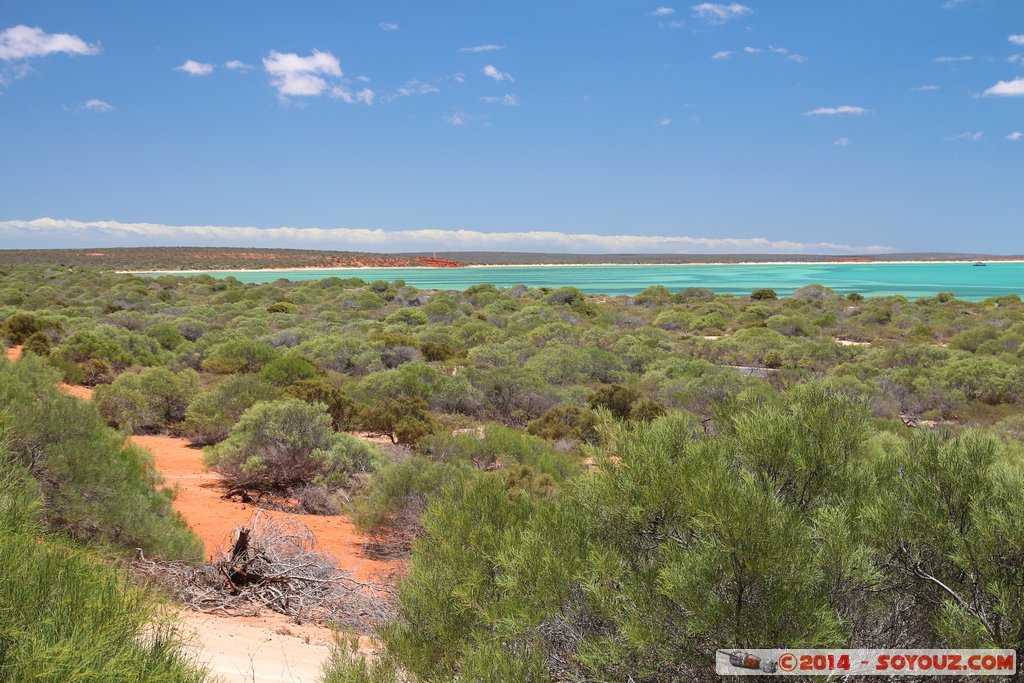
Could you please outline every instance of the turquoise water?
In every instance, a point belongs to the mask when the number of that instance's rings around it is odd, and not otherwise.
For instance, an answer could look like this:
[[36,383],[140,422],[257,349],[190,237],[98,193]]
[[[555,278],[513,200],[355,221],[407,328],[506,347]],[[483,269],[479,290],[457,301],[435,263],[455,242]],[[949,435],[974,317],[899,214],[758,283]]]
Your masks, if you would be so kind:
[[526,267],[493,266],[465,268],[388,268],[234,272],[229,271],[209,272],[216,277],[234,277],[246,283],[267,283],[282,278],[295,281],[322,279],[328,277],[358,277],[368,281],[401,279],[420,289],[464,289],[475,284],[489,283],[501,287],[517,285],[556,287],[570,285],[589,293],[614,295],[638,293],[650,285],[663,285],[674,291],[690,287],[706,287],[721,293],[748,294],[755,288],[770,287],[783,297],[805,284],[820,283],[842,293],[858,292],[866,296],[904,295],[909,298],[933,295],[941,291],[951,291],[963,300],[978,300],[1012,293],[1024,295],[1024,263],[1010,262],[977,267],[969,263],[854,263],[818,264],[596,266],[560,266]]

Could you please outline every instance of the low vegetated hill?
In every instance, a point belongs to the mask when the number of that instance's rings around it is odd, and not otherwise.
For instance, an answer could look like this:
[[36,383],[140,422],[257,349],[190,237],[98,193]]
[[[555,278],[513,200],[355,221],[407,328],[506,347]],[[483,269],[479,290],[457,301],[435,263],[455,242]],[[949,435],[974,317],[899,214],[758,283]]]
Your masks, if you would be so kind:
[[452,259],[434,258],[429,255],[390,255],[358,252],[263,248],[195,247],[134,247],[132,248],[9,250],[0,250],[0,265],[41,264],[58,264],[68,267],[93,267],[116,270],[216,270],[284,268],[395,267],[461,267],[462,263]]

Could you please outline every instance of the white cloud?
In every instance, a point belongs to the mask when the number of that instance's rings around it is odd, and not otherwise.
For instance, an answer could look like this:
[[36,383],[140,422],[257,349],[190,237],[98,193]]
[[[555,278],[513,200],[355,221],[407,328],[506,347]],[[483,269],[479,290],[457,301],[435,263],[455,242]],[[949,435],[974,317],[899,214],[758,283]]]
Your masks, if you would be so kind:
[[828,115],[826,116],[841,115],[863,115],[871,112],[869,110],[858,106],[844,105],[836,107],[821,107],[805,112],[805,115],[809,116]]
[[1007,135],[1005,139],[1016,142],[1024,139],[1024,133],[1018,131],[1014,131]]
[[675,14],[675,9],[670,7],[659,7],[652,12],[651,11],[651,15],[656,17],[669,16]]
[[398,31],[400,27],[395,23],[382,22],[378,24],[380,29],[386,32]]
[[363,88],[357,92],[353,92],[341,85],[336,85],[331,89],[330,96],[336,99],[340,99],[348,104],[360,104],[373,105],[377,94],[372,90],[368,88]]
[[747,6],[734,2],[730,4],[723,4],[706,2],[691,6],[692,12],[697,18],[713,24],[720,24],[752,13],[752,9]]
[[1024,77],[1017,77],[1010,81],[999,81],[994,85],[982,93],[986,96],[1024,96]]
[[82,108],[92,112],[103,113],[111,111],[115,108],[112,105],[105,101],[98,99],[89,99],[81,105]]
[[480,98],[483,102],[491,104],[501,104],[502,106],[513,107],[519,106],[517,95],[513,94],[506,94],[500,97],[494,96],[483,96]]
[[428,229],[389,231],[361,228],[305,228],[289,227],[267,228],[211,226],[176,226],[147,223],[123,223],[116,221],[82,221],[42,218],[34,220],[0,220],[0,237],[11,242],[34,245],[60,243],[71,246],[154,245],[282,246],[309,245],[313,247],[382,252],[449,250],[588,253],[867,253],[891,251],[891,247],[877,245],[859,246],[826,242],[807,243],[754,237],[748,238],[626,235],[606,235],[544,231],[491,232],[455,229],[450,230]]
[[21,25],[16,25],[0,32],[0,60],[7,61],[30,59],[57,53],[77,55],[96,55],[100,50],[99,46],[87,43],[77,36],[69,34],[48,34],[40,28]]
[[476,53],[487,52],[505,49],[505,46],[496,44],[484,44],[473,46],[460,48],[460,52],[465,53]]
[[840,137],[834,141],[833,145],[844,147],[849,145],[853,142],[847,137]]
[[1024,34],[1019,34],[1013,35],[1008,36],[1008,41],[1013,44],[1016,45],[1024,46]]
[[973,61],[974,57],[970,55],[963,55],[959,56],[942,56],[931,59],[934,63],[947,63],[964,62]]
[[[767,52],[785,56],[786,60],[804,64],[806,57],[799,54],[791,53],[789,49],[772,45],[767,46]],[[765,52],[765,48],[753,46],[745,46],[742,51],[747,54],[757,54]],[[723,59],[728,57],[734,53],[731,51],[721,51],[712,58],[719,59]]]
[[270,77],[271,84],[278,92],[280,98],[285,99],[290,96],[317,96],[328,90],[329,85],[325,77],[341,78],[342,74],[339,60],[331,53],[314,50],[310,56],[303,57],[293,53],[281,53],[272,50],[262,61],[265,71]]
[[956,135],[943,138],[947,141],[965,141],[976,142],[981,140],[984,135],[983,131],[967,131]]
[[192,76],[205,76],[211,74],[215,67],[211,64],[203,63],[190,59],[173,69],[185,72]]
[[471,117],[464,112],[460,112],[444,117],[445,122],[454,126],[462,126],[467,125],[470,121]]
[[922,92],[927,92],[936,91],[940,89],[940,87],[936,85],[922,85],[912,89],[913,91]]
[[416,80],[410,80],[397,89],[397,95],[402,96],[408,96],[430,94],[438,93],[442,91],[434,85]]
[[1012,64],[1013,63],[1019,63],[1024,64],[1024,55],[1018,54],[1014,54],[1007,58],[1007,61]]
[[20,62],[0,67],[0,86],[5,86],[16,80],[29,76],[33,71],[32,67],[28,64],[24,62]]
[[668,117],[664,117],[660,119],[659,118],[658,124],[662,126],[668,126],[672,124],[672,119]]
[[483,69],[484,75],[498,82],[506,80],[514,83],[514,79],[506,72],[501,71],[492,65],[486,65]]
[[231,60],[225,63],[224,65],[227,69],[232,70],[247,70],[253,68],[247,64],[240,60],[235,60]]

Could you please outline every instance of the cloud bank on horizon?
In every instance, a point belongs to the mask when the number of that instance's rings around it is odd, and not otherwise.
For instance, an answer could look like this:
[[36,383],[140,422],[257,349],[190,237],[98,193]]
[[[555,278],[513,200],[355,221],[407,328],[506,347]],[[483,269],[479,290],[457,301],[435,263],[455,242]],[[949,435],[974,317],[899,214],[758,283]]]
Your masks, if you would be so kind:
[[83,221],[47,218],[0,221],[0,239],[9,248],[31,248],[43,242],[64,247],[159,246],[228,246],[310,248],[381,252],[434,251],[523,251],[573,253],[775,253],[853,254],[890,252],[892,247],[877,245],[852,245],[823,242],[812,243],[756,237],[708,237],[653,235],[606,235],[552,231],[489,232],[460,229],[437,229],[389,230],[362,228],[279,227],[265,228],[242,226],[185,225],[177,226],[154,223],[125,223],[117,221]]

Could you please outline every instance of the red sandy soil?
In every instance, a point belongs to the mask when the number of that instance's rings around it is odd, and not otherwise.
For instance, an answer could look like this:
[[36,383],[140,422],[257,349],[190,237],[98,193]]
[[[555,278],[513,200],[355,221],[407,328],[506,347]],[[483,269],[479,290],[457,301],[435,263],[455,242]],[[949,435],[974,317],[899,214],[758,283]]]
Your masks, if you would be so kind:
[[90,387],[74,385],[70,385],[65,383],[61,383],[57,386],[61,391],[70,396],[84,400],[92,400],[94,389]]
[[[167,485],[177,490],[174,506],[204,543],[205,555],[209,558],[221,547],[228,545],[233,541],[233,530],[248,521],[257,510],[256,506],[224,498],[225,488],[220,475],[211,471],[203,471],[201,459],[203,452],[184,439],[165,436],[132,436],[131,441],[149,450],[153,455],[158,472],[162,475]],[[403,562],[371,559],[363,556],[363,538],[346,517],[339,515],[298,515],[276,511],[265,513],[275,517],[294,518],[308,526],[314,534],[321,549],[335,557],[339,568],[358,581],[390,584],[403,567]]]
[[10,361],[16,361],[20,359],[22,355],[22,346],[18,345],[19,346],[13,346],[5,349],[5,357]]

